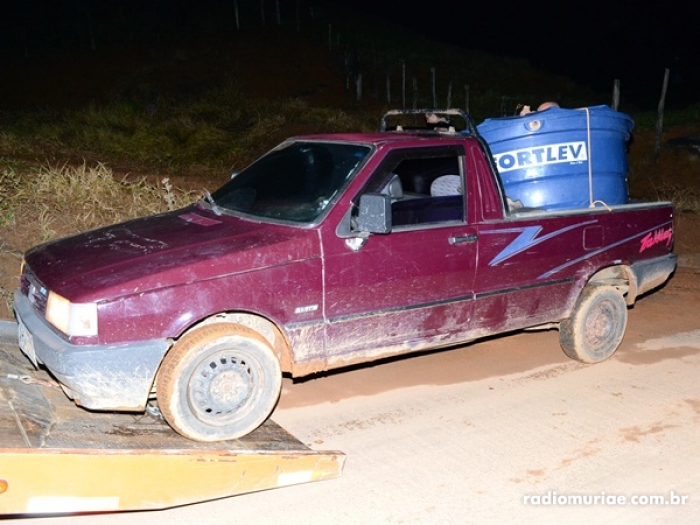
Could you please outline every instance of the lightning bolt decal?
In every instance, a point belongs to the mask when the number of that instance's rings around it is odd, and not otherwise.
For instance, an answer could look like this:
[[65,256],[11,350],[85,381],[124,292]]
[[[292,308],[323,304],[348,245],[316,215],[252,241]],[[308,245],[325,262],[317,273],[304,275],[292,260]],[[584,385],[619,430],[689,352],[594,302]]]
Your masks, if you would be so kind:
[[495,230],[489,230],[480,232],[486,234],[518,233],[520,234],[489,262],[489,266],[495,266],[503,261],[545,241],[559,235],[577,228],[580,228],[597,222],[597,220],[592,220],[568,226],[539,237],[538,236],[542,230],[542,226],[526,226],[518,228]]

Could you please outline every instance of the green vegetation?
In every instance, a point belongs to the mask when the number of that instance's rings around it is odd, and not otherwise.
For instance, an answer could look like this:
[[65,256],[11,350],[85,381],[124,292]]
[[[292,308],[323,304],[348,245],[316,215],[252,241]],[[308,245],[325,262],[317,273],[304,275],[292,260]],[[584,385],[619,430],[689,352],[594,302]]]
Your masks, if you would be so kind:
[[0,157],[25,159],[44,158],[66,160],[87,159],[126,167],[128,171],[144,171],[194,173],[213,173],[232,168],[241,168],[288,136],[290,132],[328,132],[367,129],[361,115],[352,116],[341,110],[311,107],[301,99],[290,99],[251,104],[234,85],[204,93],[201,99],[189,102],[162,99],[154,110],[145,105],[123,100],[61,112],[43,111],[20,113],[2,126],[4,130],[0,138]]

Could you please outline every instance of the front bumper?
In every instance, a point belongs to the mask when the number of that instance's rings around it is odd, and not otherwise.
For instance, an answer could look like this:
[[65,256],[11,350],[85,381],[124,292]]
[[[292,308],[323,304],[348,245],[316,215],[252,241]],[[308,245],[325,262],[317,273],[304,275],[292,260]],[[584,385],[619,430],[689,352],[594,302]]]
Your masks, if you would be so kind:
[[160,362],[172,343],[170,339],[159,339],[119,345],[74,345],[66,341],[53,331],[42,317],[37,314],[20,290],[14,294],[14,307],[19,327],[20,348],[31,361],[43,364],[60,383],[67,395],[79,405],[92,410],[139,411],[145,408]]

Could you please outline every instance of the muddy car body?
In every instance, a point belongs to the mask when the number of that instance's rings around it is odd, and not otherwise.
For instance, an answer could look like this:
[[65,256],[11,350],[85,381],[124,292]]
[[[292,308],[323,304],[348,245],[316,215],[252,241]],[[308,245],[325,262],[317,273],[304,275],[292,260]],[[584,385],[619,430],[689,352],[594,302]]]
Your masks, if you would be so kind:
[[614,352],[624,335],[628,308],[641,294],[663,283],[674,270],[672,209],[669,203],[640,203],[552,212],[538,209],[512,209],[483,140],[458,133],[384,132],[380,133],[303,136],[290,139],[248,167],[212,195],[187,208],[103,228],[36,247],[25,254],[21,289],[14,295],[23,351],[36,363],[47,367],[74,401],[89,409],[140,411],[155,397],[167,421],[182,434],[197,440],[231,439],[251,431],[270,415],[279,396],[282,373],[300,376],[395,355],[448,346],[527,327],[559,327],[562,347],[569,356],[588,363],[604,360]]

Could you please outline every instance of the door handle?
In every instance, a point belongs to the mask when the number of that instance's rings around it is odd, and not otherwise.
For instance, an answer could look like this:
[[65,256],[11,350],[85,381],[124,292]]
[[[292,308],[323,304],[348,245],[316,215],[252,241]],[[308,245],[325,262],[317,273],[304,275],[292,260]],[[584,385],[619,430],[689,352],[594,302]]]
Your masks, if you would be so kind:
[[472,243],[478,240],[478,234],[470,234],[463,236],[455,236],[449,237],[448,242],[453,245],[464,243]]

